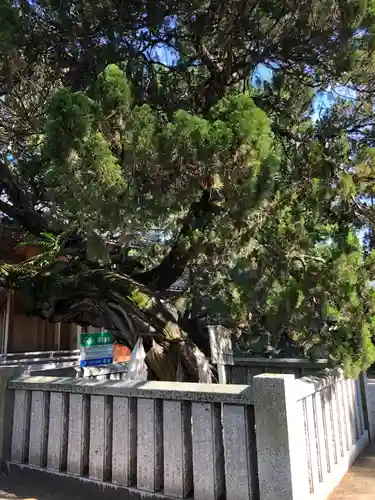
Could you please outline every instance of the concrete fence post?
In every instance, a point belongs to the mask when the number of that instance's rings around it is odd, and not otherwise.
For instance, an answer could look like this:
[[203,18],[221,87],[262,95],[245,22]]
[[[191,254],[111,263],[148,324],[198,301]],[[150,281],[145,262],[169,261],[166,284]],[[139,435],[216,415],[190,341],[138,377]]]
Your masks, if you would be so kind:
[[0,471],[6,470],[6,466],[11,454],[11,445],[13,421],[14,395],[14,390],[8,390],[8,382],[13,378],[17,378],[26,372],[25,367],[0,367]]
[[367,430],[369,435],[369,440],[372,441],[374,440],[374,426],[375,424],[371,410],[371,406],[369,397],[367,373],[362,371],[359,377],[360,391],[363,412],[364,424],[365,430]]
[[256,435],[259,479],[260,500],[300,500],[309,497],[309,482],[303,407],[302,401],[296,401],[294,386],[295,386],[295,375],[262,374],[254,377],[253,382]]

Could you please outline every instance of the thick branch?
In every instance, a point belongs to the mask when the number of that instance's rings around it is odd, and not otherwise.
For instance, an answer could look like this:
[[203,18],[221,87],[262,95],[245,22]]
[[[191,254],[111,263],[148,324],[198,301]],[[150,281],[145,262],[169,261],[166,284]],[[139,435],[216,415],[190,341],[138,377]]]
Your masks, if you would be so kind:
[[21,188],[10,171],[8,166],[4,161],[0,161],[0,193],[4,190],[11,204],[7,203],[0,199],[0,211],[12,218],[22,225],[24,229],[37,236],[44,232],[48,231],[48,226],[46,221],[43,216],[36,211],[33,207],[31,201],[25,192]]
[[195,230],[203,231],[211,222],[220,209],[211,199],[210,190],[204,188],[200,200],[192,205],[178,236],[170,251],[165,257],[159,265],[152,269],[136,276],[137,280],[147,286],[150,290],[157,291],[165,291],[171,286],[180,278],[189,262],[197,252],[197,244],[192,241],[192,235]]

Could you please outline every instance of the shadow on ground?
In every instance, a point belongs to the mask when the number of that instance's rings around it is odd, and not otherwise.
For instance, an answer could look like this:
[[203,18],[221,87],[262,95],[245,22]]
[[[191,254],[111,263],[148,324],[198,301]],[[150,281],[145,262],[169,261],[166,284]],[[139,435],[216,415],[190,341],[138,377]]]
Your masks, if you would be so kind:
[[329,500],[375,500],[375,442],[372,442],[361,455],[345,476],[339,485],[334,491],[329,498]]
[[51,481],[30,480],[30,475],[28,475],[27,481],[22,477],[15,476],[12,474],[11,476],[3,475],[0,476],[0,500],[68,500],[89,500],[89,496],[85,495],[76,495],[72,496],[70,492],[68,493],[51,484]]

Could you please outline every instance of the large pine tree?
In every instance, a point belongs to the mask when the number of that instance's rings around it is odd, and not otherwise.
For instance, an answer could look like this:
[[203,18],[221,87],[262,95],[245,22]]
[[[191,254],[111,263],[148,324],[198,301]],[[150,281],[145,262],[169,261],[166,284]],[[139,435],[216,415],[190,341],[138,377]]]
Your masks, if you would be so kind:
[[[197,347],[207,352],[203,325],[221,323],[236,331],[243,346],[250,348],[264,335],[275,353],[292,341],[308,353],[314,345],[325,345],[333,362],[354,373],[373,361],[374,308],[372,234],[373,221],[373,124],[375,3],[371,1],[219,1],[104,2],[19,2],[1,0],[0,58],[0,212],[30,234],[26,240],[40,247],[40,255],[22,265],[2,267],[2,285],[20,291],[28,311],[54,321],[71,321],[108,327],[132,348],[139,335],[145,336],[149,366],[157,378],[173,379],[180,359],[187,380],[197,380]],[[336,97],[328,109],[318,117],[313,116],[317,97],[327,89]],[[147,233],[157,227],[163,237],[156,245],[139,244]],[[169,288],[182,276],[186,288],[176,297]],[[267,81],[259,79],[259,67],[271,71]],[[364,246],[360,237],[365,231],[368,235]]]

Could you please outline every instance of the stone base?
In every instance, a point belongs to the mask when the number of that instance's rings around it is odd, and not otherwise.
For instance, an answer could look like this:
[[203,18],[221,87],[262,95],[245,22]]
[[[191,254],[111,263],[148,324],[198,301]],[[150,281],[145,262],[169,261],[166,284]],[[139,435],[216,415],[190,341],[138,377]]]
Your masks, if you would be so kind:
[[8,466],[8,475],[4,476],[0,478],[0,498],[4,497],[15,498],[33,498],[53,500],[91,500],[94,498],[100,498],[100,500],[176,500],[171,497],[166,496],[161,493],[153,493],[130,488],[123,487],[109,483],[94,480],[84,477],[73,476],[63,473],[52,472],[28,466],[10,463]]

